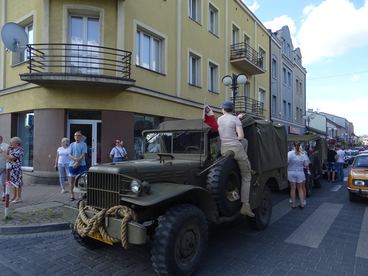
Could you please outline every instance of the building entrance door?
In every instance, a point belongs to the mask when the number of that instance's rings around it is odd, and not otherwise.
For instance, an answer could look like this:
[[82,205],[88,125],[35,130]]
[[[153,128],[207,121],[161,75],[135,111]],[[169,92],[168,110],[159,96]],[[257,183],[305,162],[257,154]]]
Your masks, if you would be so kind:
[[101,120],[94,120],[72,119],[68,119],[68,135],[70,142],[74,142],[74,133],[80,130],[85,137],[85,141],[83,141],[87,144],[88,152],[86,158],[87,168],[91,167],[90,166],[101,162]]

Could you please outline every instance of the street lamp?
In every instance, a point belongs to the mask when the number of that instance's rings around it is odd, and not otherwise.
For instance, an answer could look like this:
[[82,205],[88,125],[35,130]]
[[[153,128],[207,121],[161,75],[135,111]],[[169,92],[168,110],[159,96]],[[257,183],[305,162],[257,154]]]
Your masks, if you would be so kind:
[[230,87],[232,89],[233,97],[233,104],[235,109],[235,98],[237,93],[237,89],[240,87],[238,86],[244,84],[247,82],[247,78],[246,75],[242,74],[237,74],[239,75],[234,74],[230,75],[225,75],[222,79],[222,83],[226,86]]

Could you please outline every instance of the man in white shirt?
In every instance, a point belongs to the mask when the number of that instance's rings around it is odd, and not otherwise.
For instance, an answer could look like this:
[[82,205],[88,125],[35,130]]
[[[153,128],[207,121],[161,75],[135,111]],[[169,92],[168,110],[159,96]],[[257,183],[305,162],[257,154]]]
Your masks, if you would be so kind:
[[344,180],[344,174],[343,169],[345,153],[343,149],[339,146],[338,145],[336,153],[338,157],[338,158],[336,162],[336,168],[338,176],[339,181],[343,182]]
[[3,138],[4,137],[0,136],[0,187],[2,195],[2,199],[4,202],[5,198],[4,190],[6,171],[6,156],[9,145],[5,143],[3,143]]
[[241,187],[241,196],[242,206],[240,212],[242,214],[251,217],[255,216],[250,207],[249,201],[249,197],[251,178],[251,170],[250,165],[247,154],[241,142],[244,138],[244,134],[241,121],[236,116],[232,115],[233,109],[234,107],[231,101],[226,100],[223,104],[222,109],[223,115],[218,118],[218,129],[221,142],[221,154],[224,156],[227,151],[234,151],[234,158],[237,162],[240,170],[242,182]]

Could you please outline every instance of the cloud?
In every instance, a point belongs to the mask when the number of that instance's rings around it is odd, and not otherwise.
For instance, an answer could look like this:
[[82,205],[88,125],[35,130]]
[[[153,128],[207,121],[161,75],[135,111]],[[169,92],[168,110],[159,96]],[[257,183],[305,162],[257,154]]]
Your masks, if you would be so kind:
[[249,1],[247,1],[243,0],[243,1],[250,10],[254,13],[256,13],[254,12],[260,8],[259,2],[258,4],[257,0],[254,0],[252,4],[248,4]]
[[348,0],[324,0],[317,6],[309,5],[305,7],[303,11],[304,19],[297,35],[297,40],[302,52],[304,64],[309,64],[325,58],[332,58],[344,54],[350,50],[368,45],[368,1],[365,1],[363,7],[357,8]]
[[359,80],[361,77],[362,76],[358,74],[354,74],[352,77],[352,81],[354,81],[354,82]]
[[272,21],[267,21],[263,23],[266,28],[270,29],[274,32],[280,30],[283,26],[287,25],[289,28],[290,33],[293,43],[294,47],[298,47],[298,43],[296,39],[296,25],[293,19],[290,17],[286,15],[282,15],[273,19]]

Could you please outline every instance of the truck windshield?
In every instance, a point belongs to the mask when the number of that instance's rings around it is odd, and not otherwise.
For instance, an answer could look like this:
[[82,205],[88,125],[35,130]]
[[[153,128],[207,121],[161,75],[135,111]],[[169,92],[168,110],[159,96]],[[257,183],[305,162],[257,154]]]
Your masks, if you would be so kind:
[[175,132],[153,132],[145,133],[145,153],[176,153],[195,154],[204,153],[204,135],[202,132],[188,131],[179,131]]

